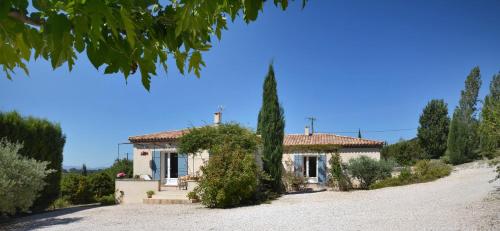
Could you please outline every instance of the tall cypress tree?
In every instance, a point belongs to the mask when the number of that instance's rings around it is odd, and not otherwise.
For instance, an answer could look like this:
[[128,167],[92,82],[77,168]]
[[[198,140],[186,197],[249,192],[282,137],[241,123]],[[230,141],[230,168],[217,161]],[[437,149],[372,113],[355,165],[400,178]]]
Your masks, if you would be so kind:
[[477,111],[477,107],[478,95],[481,84],[481,79],[479,66],[472,69],[465,82],[465,89],[461,91],[461,97],[459,103],[454,112],[448,137],[447,148],[447,153],[450,159],[450,162],[454,164],[459,164],[470,160],[476,157],[479,144],[479,138],[478,134],[479,122],[476,117]]
[[83,164],[82,167],[82,174],[83,176],[87,176],[87,169],[85,164]]
[[263,86],[263,97],[262,106],[259,113],[258,120],[257,131],[261,136],[263,143],[262,157],[263,163],[264,171],[270,175],[271,179],[270,185],[273,191],[279,193],[282,191],[282,183],[281,179],[282,175],[282,161],[283,149],[284,129],[285,125],[283,108],[280,105],[277,93],[277,85],[274,72],[273,65],[271,64]]
[[362,138],[361,132],[359,128],[358,131],[358,138]]
[[480,146],[481,154],[486,157],[491,158],[495,156],[500,154],[500,72],[499,74],[494,75],[491,81],[490,86],[490,92],[485,98],[482,110],[481,117],[480,127],[479,131],[480,139]]
[[432,158],[438,158],[444,155],[447,147],[447,141],[448,137],[449,127],[450,120],[448,116],[448,111],[447,104],[442,100],[438,100],[434,99],[429,102],[423,110],[419,120],[420,126],[418,127],[418,131],[417,135],[419,144],[425,151],[428,156]]

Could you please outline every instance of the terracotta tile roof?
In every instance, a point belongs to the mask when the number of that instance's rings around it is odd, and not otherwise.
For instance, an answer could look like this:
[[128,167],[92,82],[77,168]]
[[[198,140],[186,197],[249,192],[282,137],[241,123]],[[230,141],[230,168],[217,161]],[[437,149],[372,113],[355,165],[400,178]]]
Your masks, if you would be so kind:
[[284,140],[284,146],[291,146],[298,145],[296,146],[313,145],[338,145],[344,147],[381,147],[384,142],[359,138],[350,137],[346,136],[341,136],[333,134],[321,133],[316,133],[312,135],[298,134],[291,134],[285,135]]
[[129,141],[133,143],[148,142],[154,142],[169,141],[174,140],[181,137],[183,135],[188,133],[189,131],[188,129],[185,129],[181,130],[174,130],[155,133],[143,135],[129,137]]

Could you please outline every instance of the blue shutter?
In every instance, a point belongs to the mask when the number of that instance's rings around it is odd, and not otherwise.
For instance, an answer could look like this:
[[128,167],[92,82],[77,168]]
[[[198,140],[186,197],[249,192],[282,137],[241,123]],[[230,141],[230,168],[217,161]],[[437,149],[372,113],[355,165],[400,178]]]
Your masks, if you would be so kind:
[[324,155],[319,155],[318,158],[318,183],[322,184],[326,183],[326,156]]
[[153,180],[160,180],[160,174],[161,170],[160,161],[161,163],[160,151],[156,150],[153,150],[152,155],[152,165],[151,163],[152,174]]
[[178,177],[184,176],[188,175],[188,167],[187,163],[188,159],[186,158],[188,158],[186,154],[179,154],[178,157]]
[[294,157],[294,171],[296,175],[301,176],[303,175],[303,159],[302,155],[295,154]]

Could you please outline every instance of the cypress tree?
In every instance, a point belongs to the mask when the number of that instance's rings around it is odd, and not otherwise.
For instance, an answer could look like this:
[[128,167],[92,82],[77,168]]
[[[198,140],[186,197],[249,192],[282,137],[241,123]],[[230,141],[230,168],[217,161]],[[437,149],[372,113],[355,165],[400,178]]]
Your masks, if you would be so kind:
[[500,72],[499,74],[494,75],[490,84],[490,92],[485,98],[482,110],[481,117],[480,127],[479,131],[480,139],[480,146],[481,154],[485,157],[492,158],[495,156],[500,154]]
[[429,102],[423,110],[419,120],[420,126],[418,127],[418,131],[417,135],[419,144],[425,151],[427,155],[431,158],[438,158],[444,155],[447,147],[447,143],[449,128],[450,118],[449,120],[448,113],[447,104],[442,100],[438,100],[434,99]]
[[87,176],[87,169],[85,164],[83,164],[82,167],[82,174],[83,176]]
[[358,131],[358,138],[362,138],[361,132],[359,128]]
[[465,82],[465,89],[461,91],[461,97],[459,103],[454,112],[450,128],[447,145],[447,152],[451,163],[458,164],[471,160],[477,156],[477,150],[479,146],[479,138],[478,133],[479,123],[476,117],[477,109],[476,105],[477,105],[479,89],[481,84],[480,70],[478,66],[472,69]]
[[263,86],[263,97],[262,106],[259,113],[258,120],[257,131],[261,136],[263,144],[262,157],[264,170],[271,178],[270,186],[273,191],[279,193],[281,192],[283,187],[281,182],[282,172],[282,161],[283,149],[284,129],[285,125],[283,108],[280,105],[277,93],[277,85],[274,72],[273,65],[271,64]]

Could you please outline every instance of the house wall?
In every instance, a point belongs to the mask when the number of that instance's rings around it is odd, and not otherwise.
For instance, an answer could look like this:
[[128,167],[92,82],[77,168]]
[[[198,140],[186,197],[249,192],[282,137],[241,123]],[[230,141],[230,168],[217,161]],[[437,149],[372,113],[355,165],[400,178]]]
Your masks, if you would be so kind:
[[150,190],[154,191],[156,195],[160,189],[160,181],[145,181],[129,179],[116,179],[115,182],[115,196],[120,202],[120,204],[142,203],[143,199],[147,197],[146,192]]
[[[380,148],[340,148],[339,152],[342,162],[347,163],[351,159],[356,158],[362,156],[367,156],[377,160],[381,159],[380,158]],[[288,171],[293,171],[293,162],[295,154],[302,154],[306,155],[313,154],[320,154],[316,152],[294,152],[292,153],[284,153],[283,156],[282,161],[284,168]],[[329,152],[330,153],[320,153],[322,154],[326,154],[327,168],[330,168],[329,162],[333,153]]]
[[[174,142],[161,142],[163,143],[149,144],[134,144],[133,153],[134,153],[133,170],[133,175],[152,175],[152,171],[150,165],[150,161],[152,160],[152,156],[153,150],[157,150],[162,152],[162,160],[163,158],[163,152],[173,152],[178,153],[177,148],[177,144]],[[208,161],[209,154],[206,150],[195,155],[188,155],[188,174],[191,175],[194,173],[199,172],[200,168],[204,163],[204,162]],[[148,155],[141,155],[144,151]],[[162,166],[162,173],[164,172],[163,165]]]

